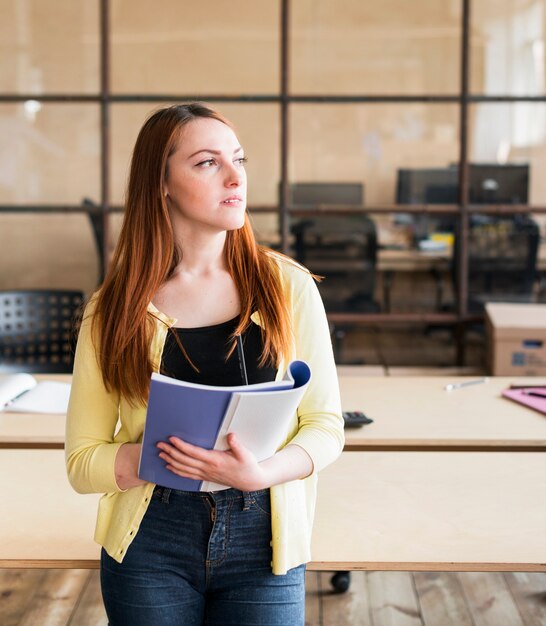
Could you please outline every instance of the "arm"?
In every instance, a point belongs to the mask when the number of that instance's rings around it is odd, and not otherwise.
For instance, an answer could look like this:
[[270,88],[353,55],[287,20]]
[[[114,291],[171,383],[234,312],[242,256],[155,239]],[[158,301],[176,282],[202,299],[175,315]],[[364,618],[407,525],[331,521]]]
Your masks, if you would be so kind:
[[298,408],[299,429],[289,444],[297,445],[307,452],[313,463],[313,472],[318,472],[334,460],[341,454],[344,444],[344,424],[341,411],[341,404],[337,374],[328,325],[323,303],[314,280],[300,269],[291,267],[290,270],[294,276],[292,283],[293,323],[296,346],[296,357],[307,362],[311,366],[312,376],[308,388]]
[[[113,442],[119,411],[119,394],[107,390],[104,385],[97,359],[95,347],[91,334],[91,320],[93,312],[92,300],[85,312],[79,335],[75,358],[73,379],[67,416],[65,452],[68,477],[73,488],[80,493],[105,493],[119,491],[129,486],[135,486],[124,481],[125,474],[132,475],[127,466],[128,456],[134,459],[135,449],[123,442]],[[121,479],[122,484],[116,483],[116,476]],[[134,478],[136,478],[136,466],[134,466]],[[118,450],[123,449],[118,459]]]
[[254,491],[270,487],[274,485],[305,477],[312,473],[313,465],[311,458],[303,449],[295,445],[289,445],[262,462],[258,462],[253,454],[239,443],[235,434],[230,432],[227,436],[229,450],[225,451],[207,450],[188,443],[176,437],[171,437],[168,442],[160,442],[158,446],[161,458],[166,461],[168,469],[178,475],[199,480],[205,480],[227,485],[245,491]]

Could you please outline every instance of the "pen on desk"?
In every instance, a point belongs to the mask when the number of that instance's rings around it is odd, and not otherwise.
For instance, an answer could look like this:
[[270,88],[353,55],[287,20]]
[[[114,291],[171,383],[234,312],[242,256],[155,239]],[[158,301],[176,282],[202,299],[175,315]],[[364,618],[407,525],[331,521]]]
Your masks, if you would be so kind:
[[446,391],[450,391],[478,384],[487,383],[489,379],[486,376],[485,378],[455,383],[446,384],[444,388]]
[[543,391],[545,392],[538,391],[522,390],[522,393],[525,395],[537,397],[546,398],[546,390]]
[[237,348],[239,364],[242,379],[245,385],[248,385],[248,379],[245,360],[244,355],[242,339],[241,335],[237,335]]

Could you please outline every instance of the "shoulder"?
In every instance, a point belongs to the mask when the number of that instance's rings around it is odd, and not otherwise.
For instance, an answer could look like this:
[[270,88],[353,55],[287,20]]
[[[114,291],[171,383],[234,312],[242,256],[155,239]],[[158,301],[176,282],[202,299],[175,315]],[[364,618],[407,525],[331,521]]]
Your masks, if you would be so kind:
[[268,256],[278,269],[280,277],[284,285],[298,289],[304,288],[307,284],[314,284],[314,278],[310,271],[305,267],[290,257],[276,251],[271,250],[267,252]]
[[83,312],[81,318],[82,323],[86,323],[90,322],[94,315],[96,309],[99,296],[101,290],[98,290],[90,295],[87,300],[84,304],[83,308]]

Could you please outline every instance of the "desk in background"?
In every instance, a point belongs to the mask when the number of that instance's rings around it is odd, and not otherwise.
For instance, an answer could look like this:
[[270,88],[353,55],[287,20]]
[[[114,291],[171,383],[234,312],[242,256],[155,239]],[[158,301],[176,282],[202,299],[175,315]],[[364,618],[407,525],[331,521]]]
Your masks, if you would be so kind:
[[[340,366],[339,377],[343,409],[348,410],[361,410],[374,419],[374,423],[355,429],[346,430],[346,450],[447,450],[462,449],[485,450],[546,450],[546,416],[500,397],[500,391],[518,380],[530,385],[530,378],[492,377],[488,383],[449,392],[444,391],[444,384],[466,379],[462,377],[388,377],[359,375],[355,368]],[[65,415],[53,415],[0,413],[0,448],[64,448]],[[69,376],[54,378],[69,381]]]
[[[352,452],[343,454],[338,461],[321,472],[310,569],[329,570],[546,571],[546,502],[542,496],[546,490],[546,455],[531,453]],[[4,484],[2,514],[0,518],[0,568],[97,568],[100,548],[93,540],[98,495],[79,495],[72,490],[66,479],[63,451],[59,450],[0,450],[0,475],[11,477]]]
[[[487,383],[471,386],[448,392],[444,388],[446,384],[465,380],[464,377],[386,377],[362,378],[341,376],[339,380],[343,407],[347,410],[361,410],[375,421],[360,428],[346,430],[346,450],[519,450],[546,450],[546,416],[501,397],[501,391],[513,383],[532,384],[533,378],[491,377]],[[544,378],[538,378],[536,384],[544,384]]]

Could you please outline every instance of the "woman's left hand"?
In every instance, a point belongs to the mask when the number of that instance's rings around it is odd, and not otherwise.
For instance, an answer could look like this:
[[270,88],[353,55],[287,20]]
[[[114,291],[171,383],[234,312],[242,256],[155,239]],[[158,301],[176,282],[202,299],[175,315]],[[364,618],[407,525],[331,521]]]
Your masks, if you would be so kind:
[[169,442],[161,442],[156,445],[161,451],[159,456],[167,463],[166,467],[175,474],[200,481],[204,480],[218,483],[244,491],[254,491],[269,487],[265,470],[250,451],[240,443],[234,433],[229,433],[226,438],[230,447],[227,451],[209,450],[188,443],[174,436],[169,438]]

